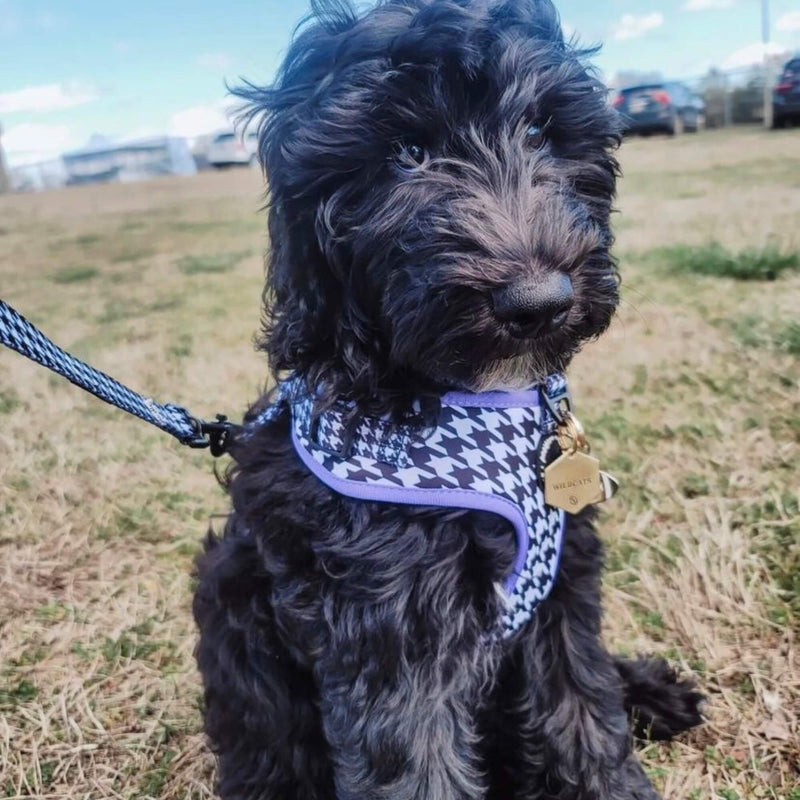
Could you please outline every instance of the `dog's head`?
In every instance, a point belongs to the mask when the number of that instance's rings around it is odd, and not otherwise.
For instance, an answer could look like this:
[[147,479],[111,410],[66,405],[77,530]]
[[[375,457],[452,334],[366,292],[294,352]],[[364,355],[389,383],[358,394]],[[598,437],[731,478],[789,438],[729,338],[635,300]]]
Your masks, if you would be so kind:
[[606,329],[617,303],[618,290],[609,223],[617,166],[612,154],[619,137],[618,123],[601,84],[582,60],[587,54],[564,41],[557,13],[549,0],[389,0],[359,17],[344,0],[316,0],[313,17],[294,40],[273,86],[262,89],[249,85],[238,91],[260,117],[260,156],[269,181],[271,242],[265,345],[275,370],[296,369],[336,394],[391,404],[445,387],[476,389],[528,386],[548,372],[564,368],[582,342]]

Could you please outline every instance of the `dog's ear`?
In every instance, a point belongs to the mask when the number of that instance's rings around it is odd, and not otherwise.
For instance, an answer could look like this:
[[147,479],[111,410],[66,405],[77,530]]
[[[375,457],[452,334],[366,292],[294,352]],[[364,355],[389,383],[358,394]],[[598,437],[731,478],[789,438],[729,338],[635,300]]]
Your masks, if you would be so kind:
[[331,79],[331,72],[341,56],[342,45],[348,34],[358,23],[358,15],[349,0],[312,0],[310,14],[298,25],[293,40],[272,84],[263,87],[245,80],[240,85],[230,87],[232,94],[243,100],[239,122],[246,126],[257,125],[259,137],[259,160],[269,178],[272,191],[280,188],[282,162],[285,148],[303,127],[304,117],[324,93]]
[[342,40],[357,23],[357,15],[348,0],[312,0],[312,14],[300,26],[274,82],[266,87],[247,82],[230,90],[245,102],[239,122],[258,125],[259,159],[268,182],[268,222],[270,245],[267,282],[264,293],[265,323],[260,347],[268,352],[273,370],[308,370],[311,365],[325,359],[319,351],[332,346],[331,326],[336,315],[332,308],[338,291],[313,232],[316,228],[318,209],[317,200],[302,196],[309,183],[308,175],[299,170],[292,156],[300,138],[307,134],[316,103],[324,92]]

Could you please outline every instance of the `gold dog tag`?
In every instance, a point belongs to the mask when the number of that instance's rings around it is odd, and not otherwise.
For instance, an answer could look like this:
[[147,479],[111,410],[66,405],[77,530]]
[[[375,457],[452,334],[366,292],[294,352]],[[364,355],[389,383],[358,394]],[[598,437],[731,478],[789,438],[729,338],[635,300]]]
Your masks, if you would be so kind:
[[618,482],[610,475],[599,470],[599,461],[589,454],[589,446],[581,422],[567,411],[557,431],[562,454],[544,469],[545,495],[545,503],[572,513],[578,513],[589,505],[606,501],[614,495],[618,488]]
[[545,469],[545,502],[549,505],[566,510],[571,513],[577,513],[588,505],[598,502],[603,491],[598,459],[578,450],[574,452],[565,452]]

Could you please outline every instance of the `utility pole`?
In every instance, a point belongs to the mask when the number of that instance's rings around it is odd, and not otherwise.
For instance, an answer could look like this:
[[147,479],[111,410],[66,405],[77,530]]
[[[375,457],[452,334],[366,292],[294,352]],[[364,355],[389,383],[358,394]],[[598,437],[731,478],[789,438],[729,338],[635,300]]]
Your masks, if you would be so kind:
[[763,122],[765,128],[772,128],[772,89],[770,75],[768,48],[770,37],[769,0],[762,0],[762,31],[763,53]]

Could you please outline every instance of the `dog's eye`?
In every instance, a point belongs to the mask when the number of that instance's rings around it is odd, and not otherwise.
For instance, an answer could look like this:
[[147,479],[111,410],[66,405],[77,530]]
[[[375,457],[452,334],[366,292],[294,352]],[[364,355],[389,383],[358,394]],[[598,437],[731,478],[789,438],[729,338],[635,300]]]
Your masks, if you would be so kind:
[[395,159],[399,167],[408,171],[413,171],[425,165],[428,160],[428,152],[423,146],[415,142],[411,142],[403,141],[396,144],[396,152]]
[[538,149],[542,147],[546,140],[546,130],[547,126],[541,126],[535,123],[528,126],[526,133],[526,143],[529,148],[534,149]]

